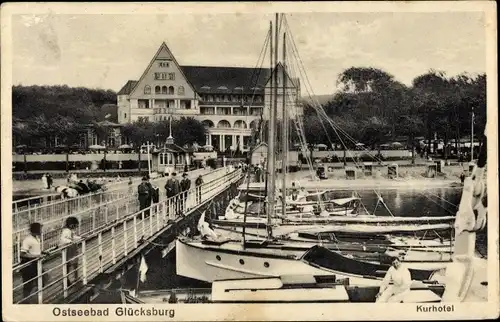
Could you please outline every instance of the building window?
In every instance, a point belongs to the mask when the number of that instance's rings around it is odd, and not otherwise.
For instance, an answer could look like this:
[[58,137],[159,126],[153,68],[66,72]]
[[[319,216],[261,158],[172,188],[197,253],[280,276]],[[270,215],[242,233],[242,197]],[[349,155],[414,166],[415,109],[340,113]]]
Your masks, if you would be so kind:
[[[155,72],[154,75],[154,79],[157,80],[167,80],[167,73],[166,73],[164,72]],[[169,75],[170,74],[172,73],[168,73]],[[168,79],[170,79],[169,77]]]
[[148,85],[147,84],[144,88],[144,94],[151,94],[151,87]]
[[124,113],[124,117],[126,120],[127,116],[127,113]]
[[155,94],[161,94],[161,90],[160,86],[155,86]]
[[169,62],[159,62],[159,67],[162,68],[168,68],[169,66]]
[[213,100],[213,96],[212,95],[208,95],[207,100],[208,102],[212,102]]
[[168,94],[170,95],[174,95],[174,87],[173,86],[169,86],[168,90]]
[[175,73],[168,73],[168,80],[175,80]]
[[183,86],[179,86],[178,91],[178,95],[184,95],[184,87]]
[[107,145],[110,147],[114,147],[115,145],[115,137],[108,137],[108,140]]
[[166,164],[167,160],[167,156],[166,153],[160,153],[159,156],[159,165],[166,165],[167,163]]
[[162,93],[163,94],[167,94],[167,86],[162,86],[161,94]]

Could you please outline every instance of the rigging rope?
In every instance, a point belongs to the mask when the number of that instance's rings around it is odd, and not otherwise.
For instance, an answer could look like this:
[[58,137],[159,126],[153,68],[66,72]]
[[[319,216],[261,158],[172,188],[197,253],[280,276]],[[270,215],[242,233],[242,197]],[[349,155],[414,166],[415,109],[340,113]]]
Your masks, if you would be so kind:
[[[289,31],[292,53],[297,60],[298,68],[300,75],[306,80],[305,87],[307,93],[312,103],[312,106],[316,112],[323,128],[331,145],[332,145],[332,141],[329,136],[328,132],[324,126],[322,119],[325,119],[330,125],[340,141],[344,149],[351,158],[357,168],[361,168],[360,164],[356,160],[351,151],[347,150],[347,146],[339,133],[340,131],[346,137],[348,141],[355,144],[358,143],[356,140],[334,122],[326,113],[319,102],[313,98],[309,89],[313,90],[308,76],[303,65],[303,62],[298,51],[297,46],[294,39],[291,35],[291,29],[285,16],[284,22],[286,29]],[[374,156],[367,148],[363,148],[364,151],[377,162],[381,163],[384,161],[376,155]],[[381,199],[382,203],[389,213],[394,216],[388,206],[387,206],[378,192],[374,190],[378,198]],[[448,203],[453,204],[440,197],[437,197]],[[429,197],[422,193],[424,196],[432,201]]]

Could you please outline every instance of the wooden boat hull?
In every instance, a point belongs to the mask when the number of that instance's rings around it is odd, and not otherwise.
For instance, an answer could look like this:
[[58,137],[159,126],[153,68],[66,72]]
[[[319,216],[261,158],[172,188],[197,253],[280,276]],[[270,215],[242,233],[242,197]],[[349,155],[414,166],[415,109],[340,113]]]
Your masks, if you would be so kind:
[[[323,269],[315,267],[299,259],[305,252],[268,250],[264,248],[243,248],[240,243],[229,243],[217,245],[207,245],[199,241],[189,241],[178,239],[176,243],[176,263],[177,275],[191,278],[211,283],[216,280],[237,279],[242,279],[260,277],[270,277],[291,274],[331,275],[332,273]],[[346,274],[338,273],[339,278],[349,278],[354,285],[367,285],[376,286],[380,285],[380,280],[372,278],[365,278],[352,274]]]

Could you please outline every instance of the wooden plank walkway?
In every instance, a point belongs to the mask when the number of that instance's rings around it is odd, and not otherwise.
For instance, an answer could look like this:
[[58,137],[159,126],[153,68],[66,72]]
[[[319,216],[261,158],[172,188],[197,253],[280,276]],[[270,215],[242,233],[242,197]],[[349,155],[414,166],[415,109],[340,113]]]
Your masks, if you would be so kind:
[[[122,217],[139,210],[139,205],[136,192],[137,186],[135,185],[124,191],[113,192],[111,196],[97,195],[88,197],[83,203],[83,199],[79,200],[77,207],[69,204],[76,202],[71,199],[56,203],[61,205],[47,212],[46,218],[38,221],[43,224],[42,241],[43,250],[49,250],[57,245],[60,232],[64,224],[64,220],[70,216],[75,216],[80,220],[79,235],[83,236],[116,220]],[[20,245],[25,236],[29,235],[29,223],[33,221],[28,216],[24,216],[23,223],[14,224],[13,236],[13,265],[20,263]],[[203,175],[204,183],[218,178],[226,173],[226,169],[221,168],[212,171],[208,170],[196,170],[188,173],[188,177],[192,180],[196,179],[199,175]],[[168,178],[159,178],[151,181],[160,188],[160,200],[166,198],[163,192],[163,186]],[[92,201],[97,198],[94,205]],[[56,209],[64,209],[59,211]],[[192,188],[194,184],[192,181]]]
[[[59,302],[66,297],[78,291],[93,278],[125,257],[138,246],[141,238],[147,238],[159,232],[175,225],[175,220],[180,218],[173,209],[182,202],[185,197],[181,194],[160,202],[141,212],[127,214],[106,224],[103,228],[94,231],[81,242],[77,243],[80,251],[77,260],[78,280],[72,284],[68,284],[68,277],[72,278],[66,268],[66,247],[55,250],[48,256],[37,261],[39,273],[35,281],[39,287],[34,289],[32,294],[28,299],[23,299],[23,283],[19,270],[23,266],[17,265],[13,270],[13,297],[14,303],[52,303]],[[202,205],[207,203],[219,194],[241,179],[241,170],[235,170],[206,183],[199,188],[193,188],[188,192],[186,202],[185,215],[192,213]],[[197,200],[197,192],[201,192],[201,200]],[[150,216],[146,215],[149,210]]]

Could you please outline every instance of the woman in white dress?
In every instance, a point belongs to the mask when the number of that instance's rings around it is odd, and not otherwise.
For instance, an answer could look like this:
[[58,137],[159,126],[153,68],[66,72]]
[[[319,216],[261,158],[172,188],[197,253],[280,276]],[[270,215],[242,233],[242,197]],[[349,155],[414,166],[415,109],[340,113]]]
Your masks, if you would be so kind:
[[44,189],[48,189],[48,182],[46,174],[43,174],[41,180],[42,180],[43,188]]

